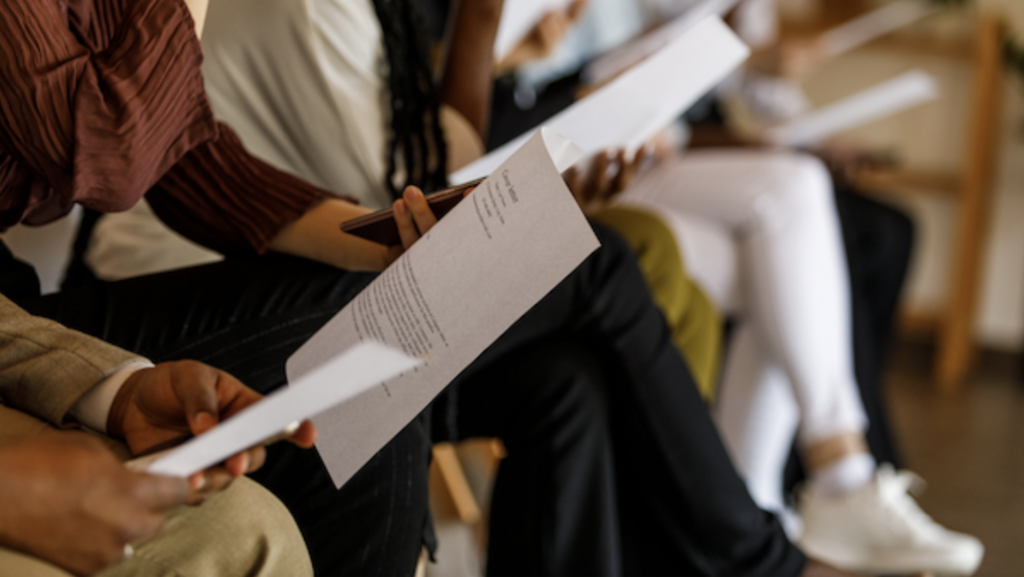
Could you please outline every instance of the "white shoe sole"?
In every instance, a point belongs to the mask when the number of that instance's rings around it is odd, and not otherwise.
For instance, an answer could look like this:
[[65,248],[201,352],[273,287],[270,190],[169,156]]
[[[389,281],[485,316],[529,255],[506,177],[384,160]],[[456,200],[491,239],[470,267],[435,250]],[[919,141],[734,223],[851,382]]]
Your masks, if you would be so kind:
[[798,545],[808,556],[831,564],[843,570],[871,574],[900,574],[929,573],[952,577],[965,577],[973,574],[980,564],[984,554],[984,547],[978,544],[976,550],[955,555],[944,557],[942,552],[932,552],[915,554],[904,552],[897,554],[866,551],[852,551],[847,547],[842,548],[812,543],[802,540]]

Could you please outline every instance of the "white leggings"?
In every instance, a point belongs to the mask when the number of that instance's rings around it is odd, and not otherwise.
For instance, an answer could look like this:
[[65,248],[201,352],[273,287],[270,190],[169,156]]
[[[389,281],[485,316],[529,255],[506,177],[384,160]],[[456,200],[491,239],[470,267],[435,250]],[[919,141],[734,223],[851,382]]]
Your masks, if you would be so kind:
[[795,434],[803,447],[841,433],[864,432],[867,422],[853,373],[848,275],[829,174],[819,160],[807,155],[780,151],[694,151],[664,162],[640,177],[623,196],[622,203],[651,209],[663,217],[676,236],[689,273],[721,309],[739,321],[725,361],[722,384],[716,407],[716,419],[727,447],[756,501],[765,508],[781,511],[783,469]]

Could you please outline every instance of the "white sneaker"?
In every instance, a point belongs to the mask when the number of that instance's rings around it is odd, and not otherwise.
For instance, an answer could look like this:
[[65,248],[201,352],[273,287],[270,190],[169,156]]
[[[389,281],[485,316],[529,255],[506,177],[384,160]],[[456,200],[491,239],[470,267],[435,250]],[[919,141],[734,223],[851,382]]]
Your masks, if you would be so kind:
[[808,556],[849,571],[878,574],[902,574],[929,572],[945,575],[969,575],[975,572],[983,558],[984,548],[980,541],[972,536],[948,530],[936,523],[920,509],[908,492],[920,479],[911,472],[895,472],[890,466],[883,466],[877,471],[875,480],[861,489],[837,498],[822,497],[811,491],[804,491],[800,501],[803,532],[798,544]]

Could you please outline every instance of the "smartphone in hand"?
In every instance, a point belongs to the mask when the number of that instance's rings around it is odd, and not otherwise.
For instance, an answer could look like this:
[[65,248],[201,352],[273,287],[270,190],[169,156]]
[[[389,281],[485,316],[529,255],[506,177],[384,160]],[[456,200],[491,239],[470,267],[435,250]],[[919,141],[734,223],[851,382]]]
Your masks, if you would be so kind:
[[[393,208],[388,208],[346,221],[341,224],[341,231],[387,246],[392,246],[402,244],[393,215]],[[436,217],[440,219],[457,205],[465,195],[466,191],[479,185],[484,179],[479,179],[456,187],[434,193],[426,196],[428,203]]]

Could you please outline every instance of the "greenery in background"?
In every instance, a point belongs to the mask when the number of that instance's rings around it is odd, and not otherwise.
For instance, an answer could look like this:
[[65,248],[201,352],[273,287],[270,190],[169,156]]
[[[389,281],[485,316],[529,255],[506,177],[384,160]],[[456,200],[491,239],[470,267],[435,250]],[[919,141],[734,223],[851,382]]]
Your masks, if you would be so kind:
[[[1009,33],[1004,41],[1003,52],[1004,66],[1011,71],[1016,78],[1018,87],[1024,86],[1024,44],[1014,33]],[[934,3],[946,7],[962,7],[968,5],[969,0],[930,0]],[[1024,138],[1024,120],[1020,120],[1017,129],[1021,138]]]
[[1023,82],[1024,80],[1024,47],[1016,37],[1008,37],[1004,46],[1004,59],[1007,67],[1017,74]]
[[[1014,34],[1010,32],[1004,42],[1003,51],[1004,66],[1014,73],[1019,83],[1024,83],[1024,45],[1018,37]],[[1024,132],[1024,126],[1022,126],[1022,132]]]
[[[1004,44],[1004,59],[1006,67],[1015,73],[1019,80],[1024,81],[1024,44],[1015,36],[1009,35]],[[945,7],[962,7],[969,4],[969,0],[929,0],[934,4]]]

